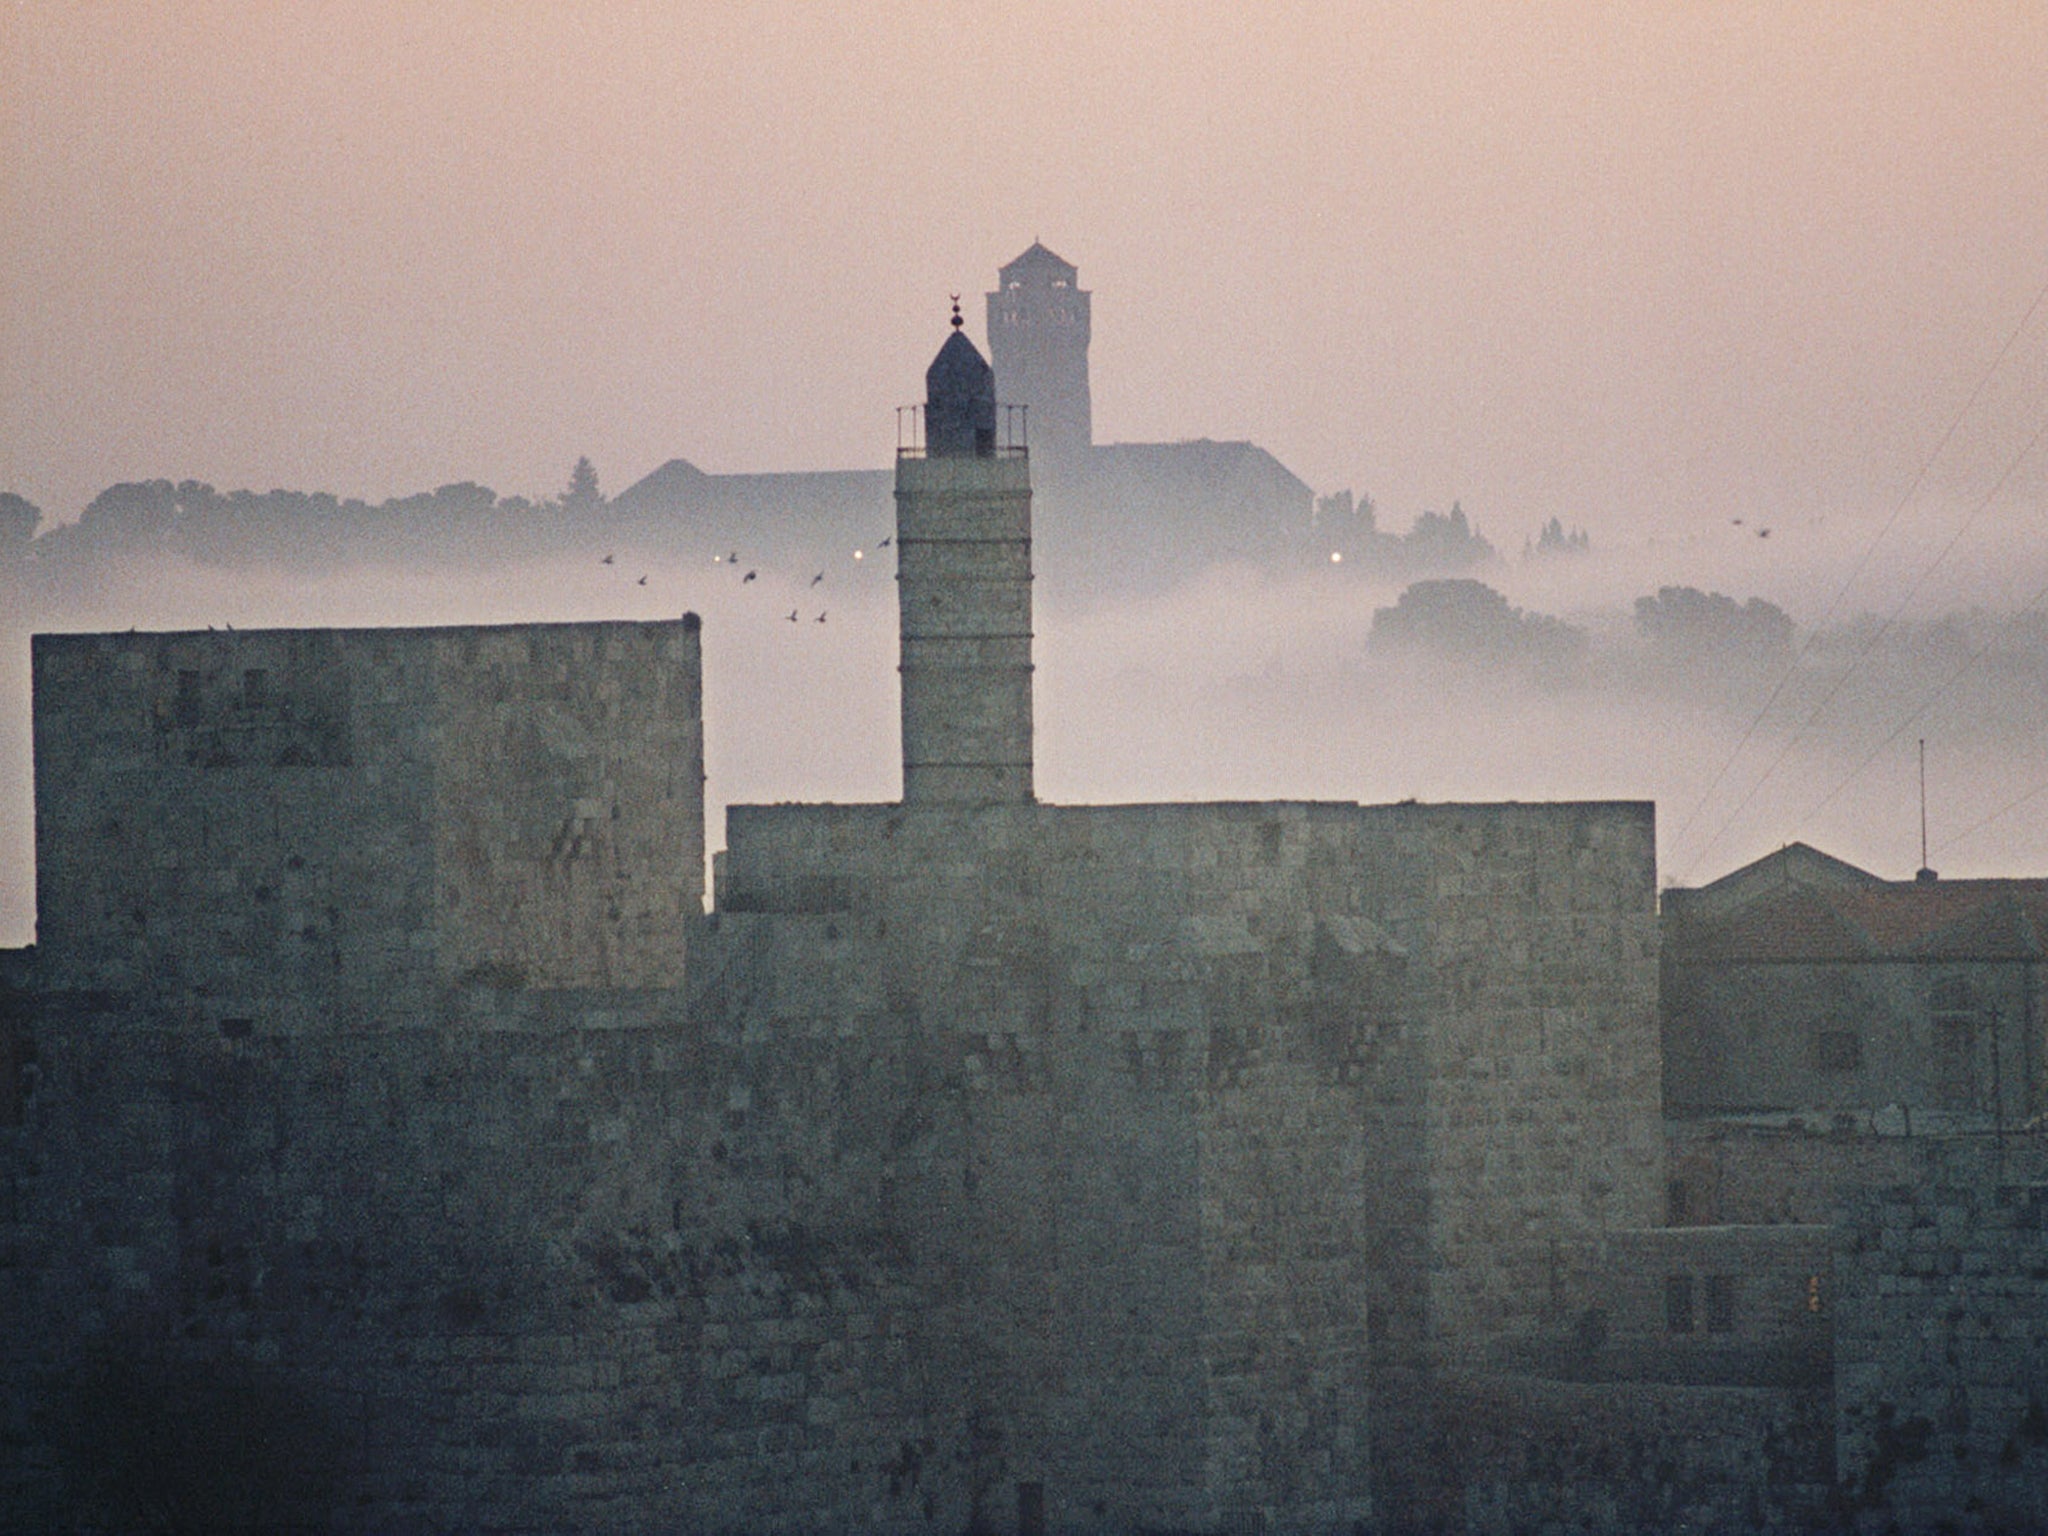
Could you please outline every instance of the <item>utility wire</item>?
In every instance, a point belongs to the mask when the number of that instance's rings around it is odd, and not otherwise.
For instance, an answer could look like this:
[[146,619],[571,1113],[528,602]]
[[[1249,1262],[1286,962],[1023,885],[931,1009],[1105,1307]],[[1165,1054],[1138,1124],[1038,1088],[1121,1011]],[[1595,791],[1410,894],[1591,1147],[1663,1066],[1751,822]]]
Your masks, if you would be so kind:
[[[1894,728],[1861,762],[1818,802],[1805,813],[1804,820],[1809,822],[1837,797],[1858,777],[1900,736],[1927,712],[1960,679],[2001,641],[2029,613],[2048,595],[2048,584],[2044,584],[1987,639],[1970,652],[1962,662],[1937,684],[1923,699],[1917,708]],[[2048,419],[2042,425],[1990,493],[1994,497],[2017,467],[2020,460],[2037,445],[2048,432]],[[1857,658],[1859,662],[1877,642],[1875,636],[1870,644]],[[1899,613],[1896,609],[1891,618],[1886,621],[1887,626],[1898,618]],[[1981,503],[1976,511],[1981,512],[1991,498],[1987,497],[1985,503]],[[1929,566],[1927,574],[1931,574],[1935,566]],[[1955,540],[1951,539],[1949,548],[1953,548]],[[1884,633],[1882,625],[1877,635]]]
[[[2048,431],[2046,419],[2009,463],[1992,488],[1963,521],[1934,559],[1917,575],[1890,614],[1878,626],[1799,727],[1786,740],[1766,769],[1705,844],[1680,879],[1684,879],[1731,827],[1845,687],[1890,629],[1895,625],[1914,596],[1939,567]],[[1883,745],[1887,745],[1907,727],[1903,723]],[[1914,719],[1929,706],[1924,703]],[[1869,764],[1867,759],[1855,772]]]
[[[1814,646],[1821,631],[1919,491],[1922,484],[2048,295],[2048,280],[2044,282],[1967,397],[1889,515],[1811,627],[1805,640],[1774,684],[1764,702],[1742,732],[1736,744],[1673,837],[1672,846],[1678,848]],[[1726,829],[1725,824],[1686,867],[1680,878],[1686,880]],[[1753,788],[1736,811],[1747,805],[1756,792]]]
[[2048,791],[2048,781],[2044,781],[2025,792],[1958,833],[1947,838],[1933,849],[1935,854],[1940,854],[1964,842],[1976,833],[2037,798]]
[[[1820,632],[1918,492],[1921,485],[2048,295],[2048,280],[2044,282],[2016,326],[2011,331],[1884,523],[1869,543],[1808,633],[1807,637],[1783,672],[1692,810],[1673,837],[1674,849],[1679,846],[1815,644]],[[1682,878],[1687,878],[1711,847],[1711,840],[1687,868]]]

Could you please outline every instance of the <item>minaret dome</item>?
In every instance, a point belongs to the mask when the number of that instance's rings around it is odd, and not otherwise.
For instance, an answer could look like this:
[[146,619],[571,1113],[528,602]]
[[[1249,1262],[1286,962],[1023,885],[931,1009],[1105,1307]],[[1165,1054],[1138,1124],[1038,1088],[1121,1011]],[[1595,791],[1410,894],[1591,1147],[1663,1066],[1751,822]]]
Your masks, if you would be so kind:
[[926,372],[925,438],[926,452],[932,457],[992,456],[996,443],[996,396],[993,369],[960,328],[961,318],[956,302],[951,331]]

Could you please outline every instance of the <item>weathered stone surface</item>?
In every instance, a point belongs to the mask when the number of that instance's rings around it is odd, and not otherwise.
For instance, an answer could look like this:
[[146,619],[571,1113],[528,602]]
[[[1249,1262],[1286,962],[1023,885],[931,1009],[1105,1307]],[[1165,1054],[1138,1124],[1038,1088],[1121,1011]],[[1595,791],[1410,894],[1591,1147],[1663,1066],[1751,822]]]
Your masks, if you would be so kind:
[[1928,1180],[1863,1188],[1850,1199],[1838,1236],[1836,1346],[1837,1449],[1844,1500],[1863,1523],[1929,1530],[1966,1519],[1971,1529],[2018,1530],[2048,1527],[2048,1183],[1999,1183],[1997,1148],[1958,1142]]
[[121,990],[189,1016],[197,1029],[259,1018],[266,1028],[318,1029],[428,1015],[437,986],[469,978],[506,988],[679,983],[684,920],[701,910],[703,846],[700,642],[694,617],[679,622],[442,629],[40,636],[34,642],[39,968],[43,986]]

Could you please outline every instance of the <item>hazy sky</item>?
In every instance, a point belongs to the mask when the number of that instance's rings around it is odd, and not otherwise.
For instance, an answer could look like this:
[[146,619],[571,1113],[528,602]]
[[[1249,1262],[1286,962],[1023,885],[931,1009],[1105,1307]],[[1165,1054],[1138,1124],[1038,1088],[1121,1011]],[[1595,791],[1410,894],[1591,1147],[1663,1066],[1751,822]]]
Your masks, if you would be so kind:
[[[2020,3],[1302,5],[521,3],[123,4],[28,2],[0,11],[0,477],[62,520],[110,481],[161,476],[382,497],[473,477],[506,494],[554,491],[585,452],[614,491],[676,454],[715,470],[881,465],[943,323],[948,290],[966,290],[973,333],[996,266],[1038,236],[1075,263],[1094,292],[1098,437],[1252,436],[1319,488],[1363,486],[1401,517],[1459,496],[1476,516],[1520,529],[1557,514],[1606,536],[1748,510],[1823,515],[1892,505],[2048,274],[2048,5]],[[2036,344],[1938,465],[1935,489],[1966,496],[1989,484],[2035,422],[2048,344]]]
[[[1456,498],[1507,553],[1552,515],[1592,532],[1597,556],[1562,579],[1526,565],[1488,571],[1518,602],[1625,623],[1630,598],[1676,580],[1779,600],[1807,627],[1919,596],[1920,615],[1978,602],[2007,612],[2048,591],[2048,304],[2048,4],[1881,4],[869,4],[0,2],[0,483],[67,521],[110,482],[161,477],[382,498],[474,478],[505,494],[551,494],[585,453],[614,491],[678,454],[714,471],[882,466],[959,289],[975,336],[996,267],[1038,237],[1078,265],[1095,298],[1094,415],[1100,440],[1250,436],[1320,489],[1368,489],[1394,527]],[[1824,719],[1752,678],[1717,698],[1445,691],[1360,661],[1376,591],[1224,577],[1150,602],[1040,624],[1040,789],[1050,797],[1656,797],[1666,875],[1707,878],[1796,836],[1902,875],[1916,860],[1912,738],[1934,735],[1935,858],[1951,873],[2033,873],[2047,863],[2048,756],[2033,677],[1974,696],[1878,669]],[[810,652],[694,572],[668,572],[636,600],[705,610],[713,812],[727,800],[894,794],[893,614],[886,588],[835,597],[834,650]],[[0,944],[29,936],[27,628],[641,617],[593,568],[392,586],[375,571],[321,584],[163,568],[60,613],[0,616]]]

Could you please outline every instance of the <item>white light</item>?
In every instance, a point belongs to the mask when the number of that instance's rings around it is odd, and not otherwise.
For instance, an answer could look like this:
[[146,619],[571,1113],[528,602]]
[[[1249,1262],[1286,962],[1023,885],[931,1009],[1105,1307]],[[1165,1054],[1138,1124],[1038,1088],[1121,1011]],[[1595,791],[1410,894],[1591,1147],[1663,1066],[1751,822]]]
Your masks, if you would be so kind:
[[1331,563],[1335,564],[1342,563],[1343,557],[1341,551],[1333,551],[1330,556]]
[[856,549],[853,554],[853,558],[858,561],[864,558],[864,553],[861,549]]

